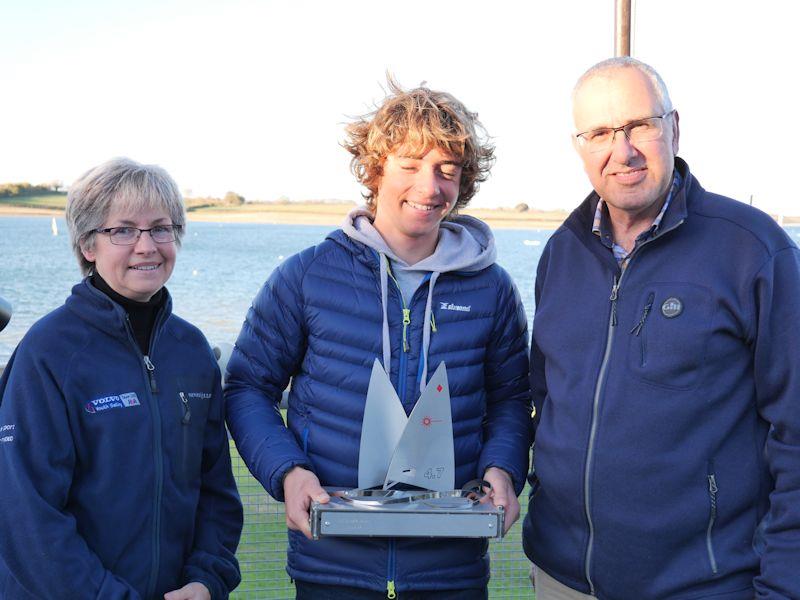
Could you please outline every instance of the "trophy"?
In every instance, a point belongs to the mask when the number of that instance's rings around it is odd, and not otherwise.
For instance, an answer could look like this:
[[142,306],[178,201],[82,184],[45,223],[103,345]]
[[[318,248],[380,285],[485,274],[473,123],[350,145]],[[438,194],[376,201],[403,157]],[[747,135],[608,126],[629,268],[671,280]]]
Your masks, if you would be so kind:
[[441,362],[408,417],[385,371],[377,359],[373,365],[365,406],[360,445],[357,489],[326,488],[330,496],[328,504],[313,502],[310,511],[311,532],[314,539],[327,536],[384,537],[441,537],[498,538],[503,536],[504,510],[489,503],[480,503],[489,484],[477,479],[456,490],[452,420],[448,382],[445,364]]

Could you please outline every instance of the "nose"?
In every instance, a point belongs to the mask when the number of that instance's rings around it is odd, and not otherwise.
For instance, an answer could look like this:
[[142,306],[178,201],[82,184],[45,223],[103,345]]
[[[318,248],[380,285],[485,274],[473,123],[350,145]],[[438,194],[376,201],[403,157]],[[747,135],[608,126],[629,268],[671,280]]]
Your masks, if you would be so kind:
[[156,245],[151,236],[149,232],[141,232],[141,233],[134,247],[135,252],[139,253],[146,254],[156,251]]
[[432,198],[438,196],[440,192],[436,174],[433,169],[422,168],[416,173],[415,188],[418,194],[423,198]]
[[631,144],[624,130],[622,128],[614,131],[612,142],[612,159],[616,162],[622,164],[627,164],[627,162],[638,154],[638,150]]

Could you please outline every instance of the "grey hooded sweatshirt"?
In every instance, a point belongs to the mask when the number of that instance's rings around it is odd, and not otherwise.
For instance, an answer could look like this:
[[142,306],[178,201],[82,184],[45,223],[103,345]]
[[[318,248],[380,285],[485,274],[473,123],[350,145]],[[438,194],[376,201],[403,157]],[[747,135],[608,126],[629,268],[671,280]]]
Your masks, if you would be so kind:
[[496,260],[496,250],[494,238],[488,225],[474,217],[459,215],[440,223],[438,243],[433,254],[411,266],[395,255],[373,225],[373,215],[364,205],[350,211],[341,228],[352,239],[362,243],[375,250],[379,254],[381,295],[383,314],[383,359],[384,369],[389,372],[391,360],[388,319],[388,279],[390,270],[407,304],[426,274],[430,274],[424,320],[422,358],[423,362],[420,391],[424,390],[427,380],[427,354],[430,341],[433,291],[439,275],[446,272],[477,272],[494,264]]

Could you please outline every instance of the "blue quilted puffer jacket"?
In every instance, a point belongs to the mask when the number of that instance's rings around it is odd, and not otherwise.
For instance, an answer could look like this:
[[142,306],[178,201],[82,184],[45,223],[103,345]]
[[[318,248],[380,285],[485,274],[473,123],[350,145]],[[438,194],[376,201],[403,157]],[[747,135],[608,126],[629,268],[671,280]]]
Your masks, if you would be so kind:
[[[495,264],[474,272],[437,272],[434,286],[424,279],[406,307],[411,320],[403,324],[403,296],[390,280],[386,300],[390,350],[383,347],[384,314],[381,293],[381,254],[337,229],[320,244],[291,257],[275,270],[252,303],[229,364],[226,392],[229,426],[238,448],[252,473],[275,499],[283,500],[282,477],[292,466],[303,465],[315,472],[323,486],[357,487],[361,424],[373,360],[390,356],[390,378],[408,415],[419,398],[426,303],[431,314],[427,357],[430,375],[442,360],[447,364],[452,408],[457,487],[482,474],[494,465],[510,473],[519,494],[524,483],[531,435],[526,320],[518,292],[506,272]],[[289,531],[288,572],[292,578],[316,583],[395,591],[472,588],[486,585],[489,575],[487,543],[484,539],[328,538],[312,541],[295,531]],[[276,406],[290,379],[288,429]]]

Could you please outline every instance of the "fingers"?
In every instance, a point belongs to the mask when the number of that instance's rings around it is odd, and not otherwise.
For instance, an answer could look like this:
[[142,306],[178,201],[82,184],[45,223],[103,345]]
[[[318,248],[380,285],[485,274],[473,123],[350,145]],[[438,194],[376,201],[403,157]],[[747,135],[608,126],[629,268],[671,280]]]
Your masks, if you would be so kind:
[[164,595],[164,600],[210,600],[211,598],[210,593],[204,585],[198,582],[192,582],[179,589],[169,592]]
[[510,475],[501,469],[494,467],[489,467],[484,474],[484,479],[492,485],[492,490],[485,499],[489,498],[495,506],[504,508],[504,534],[508,532],[512,525],[518,520],[520,512],[520,506],[513,485]]
[[315,474],[301,467],[295,467],[284,477],[284,488],[286,523],[288,528],[294,530],[302,532],[308,539],[312,538],[309,521],[309,511],[312,501],[327,503],[330,498],[321,485]]

